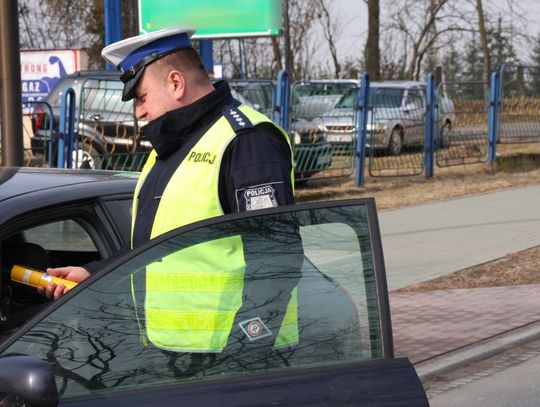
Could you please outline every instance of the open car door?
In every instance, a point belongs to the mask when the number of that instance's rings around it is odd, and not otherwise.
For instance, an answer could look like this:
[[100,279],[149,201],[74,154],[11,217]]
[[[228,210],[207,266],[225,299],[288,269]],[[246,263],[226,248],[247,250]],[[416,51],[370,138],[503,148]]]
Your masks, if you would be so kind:
[[[380,235],[374,199],[356,200],[297,205],[219,217],[183,227],[156,238],[82,283],[17,332],[0,347],[0,396],[10,400],[27,400],[30,405],[153,405],[216,406],[279,405],[428,406],[427,398],[415,370],[407,359],[394,359],[388,296]],[[156,335],[155,309],[150,310],[150,302],[159,308],[161,304],[188,303],[202,291],[221,283],[220,293],[232,291],[239,282],[243,300],[228,324],[225,315],[212,316],[210,326],[225,324],[230,335],[224,348],[209,352],[189,352],[163,343]],[[240,280],[221,280],[221,273],[232,276],[235,265],[226,255],[207,248],[239,241],[243,246],[244,263]],[[179,338],[190,336],[193,327],[200,332],[210,328],[198,317],[183,314],[176,319],[175,331]],[[192,276],[180,294],[168,288],[167,281],[147,277],[156,270],[167,270],[163,278],[176,271]],[[288,324],[292,335],[282,343],[267,340]],[[27,386],[30,375],[39,383]]]

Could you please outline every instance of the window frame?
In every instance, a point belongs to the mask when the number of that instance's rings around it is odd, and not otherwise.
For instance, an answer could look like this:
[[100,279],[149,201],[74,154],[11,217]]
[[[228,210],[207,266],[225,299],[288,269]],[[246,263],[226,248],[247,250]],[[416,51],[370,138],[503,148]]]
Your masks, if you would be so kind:
[[289,205],[255,211],[230,214],[204,220],[180,227],[162,235],[148,242],[107,265],[104,269],[92,275],[62,297],[49,306],[26,323],[17,331],[0,344],[0,354],[36,325],[46,318],[74,296],[117,268],[150,248],[179,235],[201,228],[246,218],[275,214],[327,208],[336,208],[348,206],[364,206],[366,210],[368,232],[370,240],[376,288],[382,351],[382,359],[394,359],[394,354],[389,301],[381,237],[375,202],[374,198],[363,198],[347,200]]

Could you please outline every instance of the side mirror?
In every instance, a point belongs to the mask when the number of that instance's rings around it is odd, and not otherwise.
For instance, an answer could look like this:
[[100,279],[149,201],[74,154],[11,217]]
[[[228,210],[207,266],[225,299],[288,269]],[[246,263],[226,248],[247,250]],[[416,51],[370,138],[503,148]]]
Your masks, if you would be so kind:
[[30,356],[20,355],[7,355],[0,358],[0,405],[5,406],[22,406],[29,405],[35,407],[50,407],[57,406],[59,400],[57,387],[51,367],[45,362],[39,359]]

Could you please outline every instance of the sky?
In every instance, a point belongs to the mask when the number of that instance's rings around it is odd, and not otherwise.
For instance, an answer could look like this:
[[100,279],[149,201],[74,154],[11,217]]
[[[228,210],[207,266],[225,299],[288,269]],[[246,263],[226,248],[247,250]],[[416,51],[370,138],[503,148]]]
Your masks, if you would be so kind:
[[[354,56],[355,53],[362,52],[367,34],[367,6],[364,0],[333,0],[332,3],[333,10],[337,17],[342,23],[343,31],[338,46],[338,52],[341,57]],[[536,38],[540,34],[540,0],[492,0],[497,10],[498,14],[503,13],[507,16],[509,12],[507,3],[512,2],[516,9],[520,8],[527,14],[527,31]],[[381,4],[381,21],[384,19],[388,6],[393,3],[393,0],[380,0]],[[524,56],[528,51],[527,47],[522,46],[518,51],[519,56]],[[468,0],[473,4],[474,0]]]

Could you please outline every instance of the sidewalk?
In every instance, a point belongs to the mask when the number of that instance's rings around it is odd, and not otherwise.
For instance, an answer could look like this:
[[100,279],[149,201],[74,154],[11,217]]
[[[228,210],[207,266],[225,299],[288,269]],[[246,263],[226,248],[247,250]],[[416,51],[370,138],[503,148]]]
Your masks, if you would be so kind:
[[[380,211],[379,216],[384,252],[388,287],[393,290],[497,259],[511,253],[540,245],[540,184],[525,187],[508,189],[390,210]],[[390,293],[391,314],[396,356],[407,356],[415,365],[422,378],[450,368],[462,366],[488,352],[496,352],[502,346],[510,346],[514,343],[540,334],[540,309],[540,284],[489,288],[444,290],[430,292]]]
[[390,290],[396,289],[442,276],[469,267],[491,261],[512,253],[540,245],[540,184],[527,187],[508,189],[396,209],[381,211],[379,215],[388,283]]
[[[390,292],[390,298],[395,352],[397,356],[406,356],[414,363],[421,377],[432,376],[448,369],[464,366],[489,350],[490,354],[497,353],[497,347],[512,346],[513,337],[518,341],[524,341],[523,326],[528,327],[525,337],[535,338],[540,337],[540,320],[540,285],[513,286],[467,289],[443,290],[428,292],[398,293]],[[507,339],[501,341],[502,336]]]

